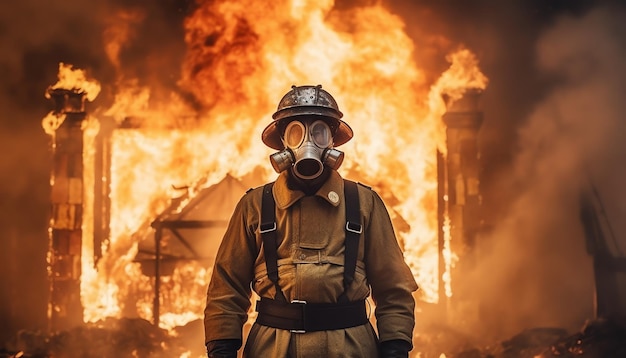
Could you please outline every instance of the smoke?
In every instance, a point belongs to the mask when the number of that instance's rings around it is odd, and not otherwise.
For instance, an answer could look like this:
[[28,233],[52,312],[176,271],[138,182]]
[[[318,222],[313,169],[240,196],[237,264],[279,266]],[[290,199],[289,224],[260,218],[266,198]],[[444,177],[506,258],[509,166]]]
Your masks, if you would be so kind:
[[[551,82],[551,89],[535,107],[518,131],[517,151],[513,156],[511,171],[499,176],[499,184],[489,189],[486,195],[497,196],[499,192],[516,193],[505,214],[494,219],[495,225],[487,237],[482,238],[483,259],[473,281],[485,308],[485,315],[496,330],[505,335],[527,328],[542,326],[576,328],[593,315],[593,285],[591,260],[585,249],[585,239],[579,219],[579,195],[593,183],[600,191],[613,219],[624,210],[624,162],[626,123],[623,118],[626,108],[623,99],[626,74],[621,68],[626,54],[626,48],[623,43],[626,27],[621,21],[625,14],[622,9],[607,6],[595,9],[580,17],[566,16],[558,18],[554,25],[542,34],[536,46],[536,64],[540,74]],[[624,224],[617,228],[617,237],[626,248]]]

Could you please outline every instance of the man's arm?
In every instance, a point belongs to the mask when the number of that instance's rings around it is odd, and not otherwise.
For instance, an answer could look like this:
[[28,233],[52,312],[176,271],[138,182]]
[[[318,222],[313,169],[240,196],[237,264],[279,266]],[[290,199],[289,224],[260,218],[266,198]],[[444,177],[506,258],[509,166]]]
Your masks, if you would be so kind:
[[255,238],[247,220],[251,198],[248,193],[238,204],[234,211],[217,253],[209,286],[207,292],[207,300],[204,313],[205,343],[221,340],[237,340],[242,341],[242,328],[248,317],[248,310],[251,304],[250,299],[251,292],[250,283],[253,278],[253,269],[257,251]]
[[[365,235],[365,259],[368,281],[372,288],[372,296],[376,305],[375,315],[382,349],[386,347],[391,351],[396,351],[400,349],[412,349],[412,338],[415,321],[414,315],[415,301],[412,294],[418,287],[412,274],[404,259],[403,254],[398,244],[388,212],[382,200],[373,190],[370,203],[371,209],[367,224]],[[390,343],[398,340],[402,342]],[[391,357],[396,355],[387,355]]]

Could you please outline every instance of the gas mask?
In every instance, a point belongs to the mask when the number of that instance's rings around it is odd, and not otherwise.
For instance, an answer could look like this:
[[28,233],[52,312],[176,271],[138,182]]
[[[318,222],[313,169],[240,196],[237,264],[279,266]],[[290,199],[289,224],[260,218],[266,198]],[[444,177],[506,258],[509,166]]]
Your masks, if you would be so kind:
[[338,169],[343,161],[344,153],[333,148],[333,137],[329,126],[324,120],[308,121],[303,122],[296,120],[292,120],[285,128],[284,134],[282,138],[284,149],[270,156],[271,163],[275,171],[279,173],[293,166],[295,175],[302,179],[307,180],[315,179],[322,174],[325,165],[333,169]]

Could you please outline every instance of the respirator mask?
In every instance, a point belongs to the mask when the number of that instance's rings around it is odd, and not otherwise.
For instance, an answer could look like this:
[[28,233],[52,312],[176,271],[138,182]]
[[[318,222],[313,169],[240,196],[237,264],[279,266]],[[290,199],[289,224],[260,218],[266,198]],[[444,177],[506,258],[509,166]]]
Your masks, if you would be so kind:
[[279,173],[293,166],[293,171],[296,176],[305,180],[310,180],[319,177],[322,173],[325,165],[332,169],[338,169],[343,161],[344,153],[333,148],[333,138],[330,126],[324,120],[306,121],[302,122],[297,120],[293,120],[286,125],[282,139],[284,149],[270,156],[270,161],[275,171]]

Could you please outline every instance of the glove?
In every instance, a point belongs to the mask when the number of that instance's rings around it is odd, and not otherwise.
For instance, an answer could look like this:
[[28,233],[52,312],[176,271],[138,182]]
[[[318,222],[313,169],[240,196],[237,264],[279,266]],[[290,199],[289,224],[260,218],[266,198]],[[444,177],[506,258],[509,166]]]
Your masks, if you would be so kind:
[[242,343],[240,339],[223,339],[221,340],[217,340],[211,341],[206,344],[208,358],[237,358],[237,350],[241,347]]
[[393,340],[381,342],[380,347],[380,358],[408,358],[408,353],[412,348],[412,344],[406,341],[399,339]]

